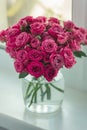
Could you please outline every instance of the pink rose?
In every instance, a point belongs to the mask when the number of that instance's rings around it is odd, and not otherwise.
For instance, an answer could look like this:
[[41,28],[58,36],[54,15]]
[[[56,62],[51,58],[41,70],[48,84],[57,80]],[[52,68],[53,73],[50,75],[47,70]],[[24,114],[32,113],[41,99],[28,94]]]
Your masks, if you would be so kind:
[[79,31],[83,34],[87,33],[85,32],[87,31],[83,28],[79,28]]
[[27,50],[27,52],[31,51],[31,47],[28,45],[27,44],[24,48],[26,52]]
[[42,52],[43,58],[43,62],[46,63],[50,63],[50,54],[45,52]]
[[5,42],[6,40],[7,35],[7,31],[6,30],[2,30],[0,33],[0,40],[1,42]]
[[[34,19],[32,16],[26,16],[24,19],[24,20],[26,20],[27,23],[28,23],[28,26],[29,24],[32,24]],[[23,20],[23,19],[22,20]]]
[[57,40],[59,43],[60,44],[65,44],[65,41],[66,43],[68,39],[68,35],[65,33],[60,33],[62,34],[58,34]]
[[65,21],[64,24],[64,29],[70,31],[68,30],[72,30],[75,26],[73,22],[69,20],[70,21]]
[[63,30],[62,26],[57,24],[53,24],[48,30],[48,32],[52,37],[57,38],[58,34],[60,34],[64,31]]
[[30,62],[27,66],[27,69],[28,73],[35,77],[36,78],[38,78],[43,75],[44,68],[42,62],[36,61],[32,61],[34,62]]
[[43,57],[41,51],[33,49],[29,51],[28,55],[29,59],[34,61],[38,61],[42,60]]
[[21,30],[23,28],[21,27],[26,27],[27,25],[27,21],[25,19],[21,19],[18,24],[20,27]]
[[45,23],[47,18],[44,16],[39,16],[35,18],[34,18],[33,22],[36,22]]
[[6,50],[7,54],[8,52],[12,59],[13,57],[15,60],[16,56],[16,50],[14,48],[7,46],[6,45],[5,52]]
[[84,39],[83,44],[87,45],[87,31],[84,36]]
[[16,37],[20,34],[21,34],[19,29],[18,28],[14,28],[12,27],[8,29],[7,32],[7,36],[6,34],[7,37],[6,46],[10,47],[15,48],[17,47],[15,41],[16,41]]
[[63,61],[63,57],[59,54],[52,53],[50,57],[50,61],[52,66],[56,69],[58,70],[63,67],[63,63],[64,65]]
[[67,47],[65,47],[62,52],[62,55],[64,59],[64,64],[66,68],[71,68],[76,62],[75,58],[72,51],[70,51],[72,50]]
[[10,28],[9,28],[7,32],[7,37],[10,38],[15,37],[20,34],[20,30],[17,28],[12,28],[14,27]]
[[13,39],[8,39],[7,43],[6,41],[6,46],[13,48],[16,48],[17,47],[15,43],[15,39],[11,38]]
[[19,23],[15,24],[11,27],[19,30],[20,30],[20,26],[17,24]]
[[40,40],[36,38],[32,38],[31,42],[30,43],[31,47],[36,48],[38,48],[40,45]]
[[68,41],[71,41],[69,40],[74,39],[73,35],[74,37],[74,31],[73,30],[71,31],[67,31],[69,32],[65,31],[65,32],[68,38]]
[[14,64],[14,66],[17,72],[19,73],[23,72],[24,68],[24,67],[23,63],[19,62],[20,61],[15,61]]
[[23,18],[18,22],[18,25],[21,27],[25,27],[30,24],[33,23],[33,17],[31,16],[27,16]]
[[42,42],[42,46],[41,47],[43,51],[50,53],[55,52],[57,50],[57,46],[54,40],[50,39],[47,39]]
[[74,51],[80,51],[81,50],[81,46],[80,43],[75,40],[72,40],[69,44],[69,45],[73,52]]
[[25,46],[30,39],[30,35],[27,34],[29,33],[23,32],[19,34],[16,39],[16,46],[21,47]]
[[68,68],[74,67],[72,66],[77,63],[76,62],[76,61],[74,57],[70,58],[72,59],[65,59],[64,63],[65,61],[65,67]]
[[45,25],[44,24],[39,22],[36,22],[30,25],[31,29],[31,33],[36,35],[41,34],[45,31]]
[[7,32],[7,46],[11,46],[12,47],[16,46],[15,41],[16,41],[16,37],[20,34],[20,30],[18,28],[14,28],[12,27],[8,29]]
[[28,55],[27,51],[23,50],[19,50],[16,54],[17,61],[18,60],[21,62],[28,60]]
[[83,41],[84,37],[84,36],[81,32],[80,30],[76,30],[78,31],[74,30],[74,32],[73,36],[76,41],[81,43]]
[[43,32],[41,36],[42,40],[43,41],[47,39],[53,39],[51,36],[51,34],[50,36],[48,32],[44,32],[44,34]]
[[57,18],[53,17],[50,17],[48,21],[48,24],[51,25],[55,23],[58,24],[60,24],[60,22]]
[[48,82],[52,81],[55,76],[57,76],[58,71],[51,66],[52,65],[47,65],[44,70],[44,76]]

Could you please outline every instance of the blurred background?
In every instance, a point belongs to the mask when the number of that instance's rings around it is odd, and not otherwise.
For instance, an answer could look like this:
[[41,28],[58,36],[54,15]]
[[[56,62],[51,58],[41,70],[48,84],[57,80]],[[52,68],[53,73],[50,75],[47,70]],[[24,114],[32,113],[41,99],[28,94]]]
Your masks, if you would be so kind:
[[[19,19],[28,15],[32,15],[36,17],[37,16],[44,15],[48,17],[53,16],[58,18],[62,20],[72,20],[79,26],[81,26],[87,28],[87,18],[86,14],[87,10],[87,0],[0,0],[0,30],[7,28],[7,27],[12,25],[18,21]],[[87,58],[82,58],[84,59],[77,59],[77,64],[71,69],[70,70],[64,69],[61,70],[64,76],[65,82],[65,86],[68,87],[76,88],[84,90],[87,90]],[[83,49],[87,54],[87,48],[83,48]],[[1,61],[3,59],[0,59],[0,63]]]
[[48,17],[53,16],[57,17],[61,19],[71,19],[72,17],[72,0],[60,0],[62,1],[58,0],[0,0],[0,12],[3,12],[1,13],[0,14],[0,19],[2,19],[2,24],[0,24],[0,28],[2,28],[7,25],[8,26],[12,25],[18,21],[19,19],[28,15],[38,16],[43,15],[47,16]]

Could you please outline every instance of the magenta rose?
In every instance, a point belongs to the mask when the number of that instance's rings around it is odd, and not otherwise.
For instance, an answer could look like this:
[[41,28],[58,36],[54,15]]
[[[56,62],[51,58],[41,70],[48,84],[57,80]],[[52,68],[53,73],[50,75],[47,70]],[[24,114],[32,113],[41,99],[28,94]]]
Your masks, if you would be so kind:
[[43,75],[44,70],[44,66],[43,66],[42,62],[37,61],[33,61],[31,62],[27,65],[27,69],[28,73],[35,77],[36,78],[38,78]]
[[45,23],[47,18],[44,16],[39,16],[35,18],[34,18],[33,22],[36,22]]
[[31,51],[31,47],[28,45],[27,44],[24,48],[24,50],[28,52]]
[[73,22],[69,20],[70,21],[65,21],[64,24],[64,29],[67,30],[72,30],[75,26]]
[[[24,21],[25,19],[28,25],[29,25],[33,23],[34,18],[31,16],[26,16],[24,19]],[[23,20],[23,19],[22,19],[22,20]]]
[[1,42],[5,42],[6,40],[7,35],[7,31],[3,30],[0,32],[0,40]]
[[81,49],[81,44],[75,40],[72,40],[69,44],[69,45],[73,52],[74,51],[80,51]]
[[54,40],[50,39],[47,39],[42,42],[42,46],[41,47],[43,51],[50,53],[55,52],[57,50],[57,46]]
[[14,38],[10,39],[12,38],[8,38],[8,41],[6,42],[6,46],[16,49],[14,48],[17,48],[15,41],[15,39]]
[[52,65],[47,65],[44,70],[44,76],[48,82],[52,81],[55,76],[57,76],[58,71],[51,66]]
[[36,22],[30,25],[31,29],[31,33],[35,35],[42,34],[45,30],[45,25],[44,24],[39,22]]
[[16,38],[20,33],[20,30],[18,28],[14,28],[12,27],[8,29],[7,32],[6,36],[7,38],[7,46],[13,46],[17,44],[15,44]]
[[26,61],[28,59],[28,55],[27,51],[23,50],[18,50],[20,51],[16,52],[16,58],[21,62]]
[[11,27],[19,30],[20,30],[20,26],[17,24],[19,23],[15,24]]
[[21,27],[25,27],[33,22],[33,17],[31,16],[27,16],[23,18],[18,22],[19,27],[20,26]]
[[19,73],[23,72],[24,68],[23,62],[22,64],[20,61],[15,61],[14,64],[14,66],[17,72]]
[[54,68],[58,70],[63,67],[64,62],[63,61],[63,57],[59,54],[54,53],[52,54],[51,54],[50,58],[50,62],[53,67]]
[[42,52],[43,58],[43,62],[46,63],[50,63],[50,54],[45,52]]
[[64,64],[66,68],[71,68],[76,62],[75,58],[72,51],[70,51],[72,50],[67,47],[65,47],[62,52],[62,55],[64,59]]
[[26,27],[27,26],[27,22],[26,19],[21,19],[18,24],[20,27],[21,30],[23,28],[21,27]]
[[84,36],[84,44],[86,44],[87,46],[87,31]]
[[41,36],[42,40],[43,41],[47,39],[52,39],[51,34],[50,36],[48,32],[44,32],[44,34],[43,32]]
[[[16,39],[16,38],[20,33],[19,29],[13,28],[9,28],[7,31],[7,36],[6,34],[7,38],[6,45],[7,46],[15,50],[17,47],[15,43]],[[12,32],[11,33],[11,31],[12,31]]]
[[76,64],[76,61],[74,57],[71,57],[71,59],[66,59],[64,60],[65,66],[66,68],[70,68],[73,67],[74,64]]
[[84,36],[81,32],[80,30],[74,30],[74,32],[73,36],[76,41],[81,43],[83,41],[84,37]]
[[32,38],[31,42],[30,43],[31,47],[34,48],[38,48],[39,47],[41,42],[40,41],[38,38]]
[[79,31],[83,34],[87,33],[85,32],[87,31],[83,28],[79,28]]
[[28,56],[30,60],[34,61],[38,61],[42,60],[43,57],[41,51],[33,49],[29,51]]
[[10,38],[15,37],[20,34],[20,30],[17,28],[12,28],[14,27],[10,28],[9,28],[7,32],[7,37]]
[[14,48],[7,46],[6,45],[5,52],[6,50],[7,54],[8,52],[12,59],[13,57],[15,60],[16,56],[16,50]]
[[57,38],[58,34],[62,33],[63,31],[63,30],[62,26],[57,24],[53,24],[48,30],[48,32],[52,37]]
[[30,35],[28,33],[24,32],[23,32],[19,34],[16,39],[16,45],[17,47],[21,47],[25,46],[30,39]]
[[48,24],[51,25],[55,23],[58,24],[60,24],[60,22],[57,18],[53,17],[50,17],[48,21]]
[[59,44],[65,44],[65,41],[66,43],[68,39],[68,35],[65,33],[60,33],[62,34],[58,34],[57,40]]

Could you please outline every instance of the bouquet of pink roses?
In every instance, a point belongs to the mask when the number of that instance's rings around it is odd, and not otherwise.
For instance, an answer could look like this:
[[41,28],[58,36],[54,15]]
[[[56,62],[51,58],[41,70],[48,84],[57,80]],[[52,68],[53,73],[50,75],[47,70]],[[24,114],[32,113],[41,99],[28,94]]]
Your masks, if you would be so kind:
[[75,56],[78,57],[87,56],[82,50],[81,52],[81,45],[87,45],[87,31],[86,29],[77,27],[72,21],[62,21],[62,23],[59,19],[52,17],[48,19],[45,17],[41,16],[34,18],[31,16],[27,16],[19,21],[18,23],[7,29],[0,32],[0,40],[4,42],[6,42],[6,52],[10,54],[10,55],[14,60],[14,66],[16,70],[19,74],[19,78],[23,78],[29,74],[33,76],[37,79],[42,76],[49,82],[53,80],[57,75],[60,69],[64,67],[68,68],[68,69],[72,67],[76,62]]

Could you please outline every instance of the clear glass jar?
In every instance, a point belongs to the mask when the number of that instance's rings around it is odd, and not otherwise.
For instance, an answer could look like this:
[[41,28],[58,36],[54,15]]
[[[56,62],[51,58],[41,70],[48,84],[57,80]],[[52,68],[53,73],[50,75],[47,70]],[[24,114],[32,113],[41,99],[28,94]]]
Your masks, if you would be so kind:
[[51,113],[57,111],[61,105],[63,100],[64,94],[64,80],[63,76],[61,72],[59,72],[57,76],[56,76],[52,82],[48,82],[43,78],[45,77],[40,77],[39,79],[35,79],[34,77],[29,75],[25,78],[23,79],[22,86],[23,97],[25,106],[29,111],[37,113]]

